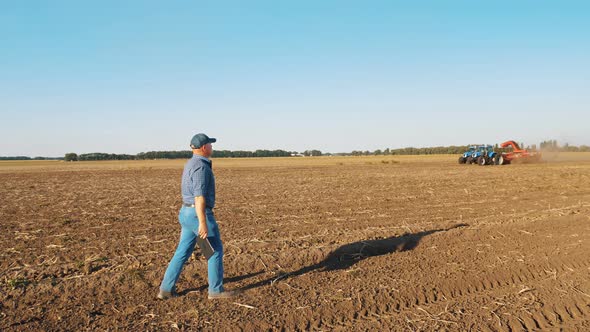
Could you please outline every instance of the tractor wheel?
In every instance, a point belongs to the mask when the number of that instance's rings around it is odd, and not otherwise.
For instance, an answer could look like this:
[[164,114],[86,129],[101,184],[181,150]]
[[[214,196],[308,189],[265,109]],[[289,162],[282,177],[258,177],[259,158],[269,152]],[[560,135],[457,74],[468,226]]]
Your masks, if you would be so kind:
[[481,156],[477,158],[477,161],[478,165],[482,166],[486,165],[486,161],[485,157]]
[[498,159],[498,165],[504,165],[508,163],[506,159],[505,160],[504,156],[500,155]]
[[468,158],[467,156],[466,163],[468,164],[472,164],[473,162],[473,157],[469,156]]
[[458,163],[461,164],[465,164],[466,162],[466,158],[465,158],[461,156],[460,158],[459,156]]

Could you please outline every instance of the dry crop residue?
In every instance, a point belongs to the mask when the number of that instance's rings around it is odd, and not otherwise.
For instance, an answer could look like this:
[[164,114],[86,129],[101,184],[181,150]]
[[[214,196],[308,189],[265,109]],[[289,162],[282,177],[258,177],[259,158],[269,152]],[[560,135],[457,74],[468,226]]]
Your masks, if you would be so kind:
[[373,159],[344,158],[315,165],[296,160],[279,165],[245,167],[215,162],[218,191],[217,213],[225,248],[226,288],[244,290],[235,300],[208,301],[206,295],[206,263],[197,256],[188,262],[177,286],[181,297],[164,302],[154,299],[162,276],[177,243],[179,232],[177,220],[181,163],[162,168],[112,166],[93,169],[72,167],[0,172],[0,283],[0,329],[29,331],[97,329],[154,330],[307,330],[452,331],[586,330],[590,329],[590,162],[584,161],[487,167],[456,165],[450,160],[413,159],[396,162]]

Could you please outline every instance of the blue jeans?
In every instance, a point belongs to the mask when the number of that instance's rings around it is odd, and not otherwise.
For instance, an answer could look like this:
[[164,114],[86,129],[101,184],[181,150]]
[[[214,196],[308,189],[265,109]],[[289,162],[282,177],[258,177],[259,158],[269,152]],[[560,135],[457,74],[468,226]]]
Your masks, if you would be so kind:
[[[180,239],[176,251],[169,264],[159,289],[169,292],[173,291],[184,265],[193,252],[198,234],[199,223],[195,208],[185,207],[180,208],[179,217],[179,222],[181,226],[181,230]],[[219,293],[224,291],[223,284],[223,248],[217,224],[212,209],[206,209],[206,215],[208,231],[208,238],[212,246],[215,251],[213,255],[208,261],[208,271],[209,293]]]

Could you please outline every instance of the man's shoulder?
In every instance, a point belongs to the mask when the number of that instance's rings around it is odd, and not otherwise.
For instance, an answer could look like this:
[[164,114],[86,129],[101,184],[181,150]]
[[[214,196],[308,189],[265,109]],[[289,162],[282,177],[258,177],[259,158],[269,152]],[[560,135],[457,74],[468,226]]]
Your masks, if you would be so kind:
[[190,170],[188,171],[195,172],[201,170],[205,170],[210,169],[210,165],[206,161],[201,158],[190,158],[185,165],[185,169]]

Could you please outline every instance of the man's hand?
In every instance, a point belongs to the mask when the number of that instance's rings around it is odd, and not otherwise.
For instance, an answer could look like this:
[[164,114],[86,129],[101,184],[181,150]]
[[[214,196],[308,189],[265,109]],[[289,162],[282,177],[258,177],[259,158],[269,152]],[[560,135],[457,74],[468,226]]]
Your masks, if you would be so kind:
[[208,234],[208,231],[206,222],[199,222],[199,231],[198,233],[200,237],[204,239],[207,238]]

